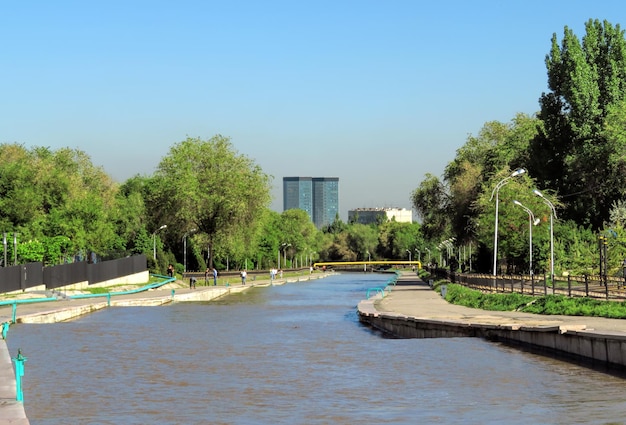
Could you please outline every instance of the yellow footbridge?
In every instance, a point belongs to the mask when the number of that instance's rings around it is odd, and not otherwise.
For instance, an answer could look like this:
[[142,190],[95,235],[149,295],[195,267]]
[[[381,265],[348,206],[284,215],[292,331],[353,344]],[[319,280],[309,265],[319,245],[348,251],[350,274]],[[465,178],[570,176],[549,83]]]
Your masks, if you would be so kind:
[[390,265],[415,266],[419,269],[423,268],[422,267],[421,262],[413,260],[381,260],[377,261],[356,261],[334,262],[317,262],[312,265],[315,267],[332,267],[358,265],[366,266],[371,265]]

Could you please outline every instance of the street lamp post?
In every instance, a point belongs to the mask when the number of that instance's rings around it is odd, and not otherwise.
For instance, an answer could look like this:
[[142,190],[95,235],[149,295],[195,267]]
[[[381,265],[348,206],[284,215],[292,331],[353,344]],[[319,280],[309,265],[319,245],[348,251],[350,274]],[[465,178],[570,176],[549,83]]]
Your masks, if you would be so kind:
[[418,255],[418,262],[419,260],[421,264],[421,252],[420,250],[416,248],[415,251]]
[[411,261],[411,251],[407,249],[406,251],[408,254],[409,260],[409,264]]
[[455,238],[452,238],[445,240],[441,243],[446,247],[446,255],[447,257],[446,261],[446,265],[450,265],[451,264],[450,259],[452,255],[453,251],[453,246],[452,242]]
[[156,262],[156,233],[161,230],[166,228],[167,226],[168,225],[163,225],[154,231],[152,235],[153,237],[153,258]]
[[430,264],[431,257],[431,253],[430,249],[425,247],[425,249],[428,253],[428,264]]
[[514,199],[514,204],[519,206],[524,209],[527,213],[529,217],[529,273],[531,277],[533,274],[533,261],[532,250],[533,252],[532,245],[532,226],[539,224],[540,220],[536,218],[531,210],[525,206],[520,202]]
[[186,243],[187,237],[190,233],[194,232],[196,230],[195,228],[184,234],[183,239],[184,258],[184,274],[186,271],[186,267],[187,263],[186,259],[187,255],[187,247]]
[[278,261],[279,265],[279,269],[281,269],[280,266],[280,249],[284,250],[283,251],[284,256],[283,261],[283,265],[286,266],[286,248],[292,245],[287,243],[283,243],[280,245],[279,252]]
[[499,199],[499,190],[512,178],[517,177],[526,173],[526,170],[522,168],[516,170],[509,176],[500,181],[496,186],[492,192],[491,199],[493,199],[495,193],[496,204],[495,215],[494,247],[493,270],[493,276],[495,277],[497,273],[497,255],[498,233],[498,221]]
[[554,284],[554,249],[553,226],[553,218],[556,218],[556,213],[554,205],[546,198],[544,196],[539,190],[535,189],[533,193],[538,196],[549,206],[551,210],[550,219],[550,239],[551,261],[551,280],[553,286]]

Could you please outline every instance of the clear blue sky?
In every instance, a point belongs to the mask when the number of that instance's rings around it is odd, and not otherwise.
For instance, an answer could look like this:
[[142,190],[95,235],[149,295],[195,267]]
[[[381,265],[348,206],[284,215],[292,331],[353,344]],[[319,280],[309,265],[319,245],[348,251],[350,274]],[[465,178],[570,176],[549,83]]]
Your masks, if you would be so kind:
[[119,183],[136,174],[150,175],[172,145],[190,136],[208,138],[218,133],[230,137],[238,152],[254,159],[274,180],[272,209],[282,211],[282,177],[287,176],[340,177],[340,214],[345,221],[348,209],[363,207],[411,207],[410,195],[428,172],[440,176],[459,148],[489,120],[508,122],[519,112],[531,114],[538,110],[538,97],[547,90],[545,62],[553,32],[561,39],[566,24],[581,38],[588,18],[604,20],[626,27],[626,4],[622,1],[545,0],[505,1],[332,0],[298,1],[168,1],[118,0],[98,1],[0,1],[0,142],[36,146],[80,148]]

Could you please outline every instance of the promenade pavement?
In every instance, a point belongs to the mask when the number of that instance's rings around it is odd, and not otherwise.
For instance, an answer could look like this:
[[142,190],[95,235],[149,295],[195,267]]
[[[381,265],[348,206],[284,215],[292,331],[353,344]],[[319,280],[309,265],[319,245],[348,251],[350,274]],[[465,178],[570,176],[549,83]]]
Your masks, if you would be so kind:
[[476,309],[451,304],[447,302],[425,282],[413,273],[404,273],[399,278],[396,285],[388,295],[374,302],[374,308],[381,313],[393,313],[425,320],[436,320],[476,325],[517,325],[525,327],[553,327],[557,326],[563,329],[574,329],[606,335],[626,336],[626,320],[594,317],[546,315],[506,311],[501,312]]

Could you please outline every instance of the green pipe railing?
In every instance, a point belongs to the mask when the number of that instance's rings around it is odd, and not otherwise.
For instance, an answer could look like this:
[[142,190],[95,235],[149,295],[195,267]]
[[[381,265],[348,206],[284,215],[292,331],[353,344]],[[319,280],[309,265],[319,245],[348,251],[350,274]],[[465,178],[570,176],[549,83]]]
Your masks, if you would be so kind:
[[390,293],[392,288],[391,287],[396,285],[398,279],[401,274],[399,271],[394,272],[394,276],[387,281],[385,287],[377,287],[368,289],[366,293],[366,299],[370,299],[370,294],[374,291],[376,295],[380,294],[383,299],[385,296],[385,292]]
[[366,299],[370,299],[370,294],[371,292],[375,292],[377,296],[379,293],[384,299],[384,289],[380,287],[376,287],[374,288],[369,288],[367,291],[366,295]]
[[[68,299],[79,299],[103,297],[107,297],[107,305],[110,306],[110,301],[112,296],[127,295],[141,292],[160,287],[176,280],[176,278],[167,276],[152,274],[151,277],[162,278],[164,279],[161,281],[146,285],[142,287],[131,290],[105,293],[95,294],[82,294],[69,296]],[[50,302],[60,300],[56,297],[45,297],[43,298],[35,298],[14,300],[0,301],[0,306],[8,305],[12,305],[12,316],[11,323],[16,323],[16,312],[18,304],[23,304],[45,302]],[[3,329],[3,335],[7,334]]]
[[8,305],[21,304],[31,303],[42,302],[55,301],[58,299],[55,297],[44,297],[42,298],[36,298],[17,300],[10,300],[0,301],[0,306]]
[[113,292],[97,294],[81,294],[69,296],[68,298],[73,299],[80,299],[100,297],[108,297],[122,295],[127,295],[141,292],[160,287],[168,283],[172,282],[176,280],[176,278],[167,276],[153,274],[152,277],[162,278],[165,280],[157,282],[138,288],[132,290]]

